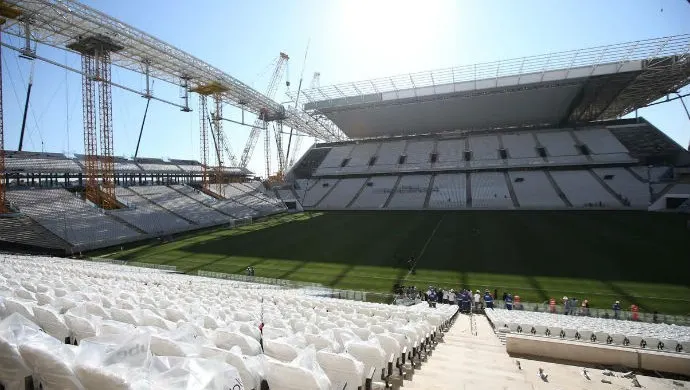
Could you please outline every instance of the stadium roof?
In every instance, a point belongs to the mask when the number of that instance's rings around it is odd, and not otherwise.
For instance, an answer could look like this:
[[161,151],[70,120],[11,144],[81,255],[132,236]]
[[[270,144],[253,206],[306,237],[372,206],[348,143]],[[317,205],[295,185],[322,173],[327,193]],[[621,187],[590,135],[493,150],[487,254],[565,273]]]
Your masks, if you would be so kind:
[[668,37],[465,66],[328,86],[302,91],[306,99],[305,110],[325,116],[336,124],[348,137],[359,138],[465,130],[540,125],[552,125],[618,118],[650,103],[690,83],[690,34]]

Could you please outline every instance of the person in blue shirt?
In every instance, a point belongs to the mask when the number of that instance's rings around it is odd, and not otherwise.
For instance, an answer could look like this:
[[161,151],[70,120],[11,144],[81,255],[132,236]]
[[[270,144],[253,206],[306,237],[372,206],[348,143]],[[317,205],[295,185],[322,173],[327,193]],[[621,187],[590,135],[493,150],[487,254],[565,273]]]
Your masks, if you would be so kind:
[[428,302],[430,307],[436,307],[437,295],[436,290],[432,287],[430,287],[428,294]]
[[507,294],[506,297],[505,302],[505,306],[507,310],[512,310],[513,302],[512,294]]
[[465,290],[463,293],[462,298],[462,311],[466,313],[469,313],[471,309],[471,295],[469,291]]
[[493,298],[491,294],[488,289],[486,289],[484,294],[484,298],[485,306],[487,309],[493,309]]
[[615,302],[612,307],[612,308],[614,312],[614,317],[615,319],[619,319],[620,312],[621,308],[620,303],[619,301],[615,301]]

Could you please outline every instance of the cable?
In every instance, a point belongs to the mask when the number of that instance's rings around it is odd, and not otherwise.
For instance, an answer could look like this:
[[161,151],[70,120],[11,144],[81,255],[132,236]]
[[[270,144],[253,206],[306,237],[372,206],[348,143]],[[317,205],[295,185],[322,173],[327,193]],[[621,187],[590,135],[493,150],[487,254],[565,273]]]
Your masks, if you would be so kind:
[[[14,79],[11,74],[10,69],[7,63],[6,56],[2,56],[3,65],[6,70],[7,68],[7,71],[12,89],[14,95],[17,103],[17,107],[21,107],[21,103],[19,97],[17,93],[16,86],[14,82]],[[31,146],[31,148],[35,150],[35,146],[30,132],[29,133],[29,142]]]

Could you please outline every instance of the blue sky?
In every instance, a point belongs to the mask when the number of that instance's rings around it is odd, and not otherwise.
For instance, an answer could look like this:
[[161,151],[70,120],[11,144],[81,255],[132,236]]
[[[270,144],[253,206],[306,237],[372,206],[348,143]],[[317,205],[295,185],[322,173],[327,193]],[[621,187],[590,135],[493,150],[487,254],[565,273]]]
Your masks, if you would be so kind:
[[[87,4],[197,56],[261,91],[265,90],[271,70],[270,65],[282,50],[290,54],[289,77],[293,91],[297,89],[306,45],[311,41],[303,81],[308,86],[313,72],[320,71],[323,85],[439,68],[680,34],[690,33],[690,4],[685,0],[483,1],[414,1],[354,0],[332,1],[300,0],[280,2],[267,0],[244,1],[204,0],[193,2],[177,0],[90,0]],[[24,149],[74,153],[83,153],[80,76],[37,61],[33,94]],[[139,156],[198,159],[198,120],[195,98],[192,103],[193,113],[181,113],[177,108],[152,101]],[[3,87],[5,114],[5,141],[7,149],[17,149],[26,84],[30,63],[3,49]],[[132,156],[146,101],[135,94],[113,88],[116,155]],[[679,101],[642,109],[639,113],[686,148],[690,138],[690,124]],[[225,123],[225,130],[235,154],[240,156],[250,128]],[[39,53],[79,68],[78,57],[39,46]],[[115,69],[112,80],[143,88],[142,76]],[[160,82],[154,85],[154,94],[178,101],[179,89]],[[261,140],[248,168],[263,175],[263,144]],[[276,101],[287,101],[284,81],[277,92]],[[226,108],[225,116],[239,120],[238,110]],[[302,151],[306,150],[314,139],[303,141]],[[5,36],[4,41],[18,44],[18,39]]]

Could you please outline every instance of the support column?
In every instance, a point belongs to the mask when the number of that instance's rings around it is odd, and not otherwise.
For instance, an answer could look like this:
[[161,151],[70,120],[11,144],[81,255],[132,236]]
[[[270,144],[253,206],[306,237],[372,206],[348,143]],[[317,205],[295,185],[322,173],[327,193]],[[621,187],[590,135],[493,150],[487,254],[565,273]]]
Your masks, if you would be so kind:
[[207,114],[207,97],[204,95],[199,95],[199,106],[200,128],[200,149],[202,169],[201,175],[202,183],[202,187],[207,190],[209,189],[208,166],[208,148],[209,144],[208,135],[208,126],[206,112]]
[[[96,34],[91,36],[80,36],[77,41],[66,46],[72,50],[78,52],[82,55],[82,81],[85,159],[85,172],[86,180],[85,187],[86,197],[93,202],[107,209],[118,207],[115,202],[112,106],[111,79],[111,53],[121,51],[124,47],[118,44],[110,37]],[[100,130],[100,157],[98,151],[98,144],[96,128],[96,81],[99,89],[98,111]]]
[[215,112],[213,119],[213,130],[216,134],[217,150],[217,157],[218,163],[216,169],[216,188],[215,192],[219,195],[224,197],[224,182],[223,178],[225,177],[223,155],[223,147],[225,146],[224,133],[222,130],[222,102],[220,94],[214,94]]
[[98,180],[99,169],[97,148],[96,121],[95,109],[96,95],[94,78],[95,72],[95,62],[93,56],[86,54],[82,54],[82,97],[83,109],[84,141],[84,158],[85,190],[86,198],[97,204],[99,203]]
[[265,176],[266,181],[269,177],[271,168],[270,165],[270,133],[268,125],[266,121],[264,121],[264,143],[265,165],[265,169],[266,167]]
[[6,193],[5,195],[6,188],[5,181],[6,175],[5,163],[4,140],[4,123],[3,118],[2,95],[2,70],[1,66],[2,62],[2,58],[1,47],[0,48],[0,214],[8,212],[6,205]]
[[101,170],[100,174],[102,182],[101,188],[105,196],[102,203],[104,208],[109,209],[117,206],[111,203],[115,201],[114,166],[113,130],[112,113],[111,60],[110,52],[106,50],[98,51],[99,80],[100,132],[100,139],[101,153],[100,160]]

